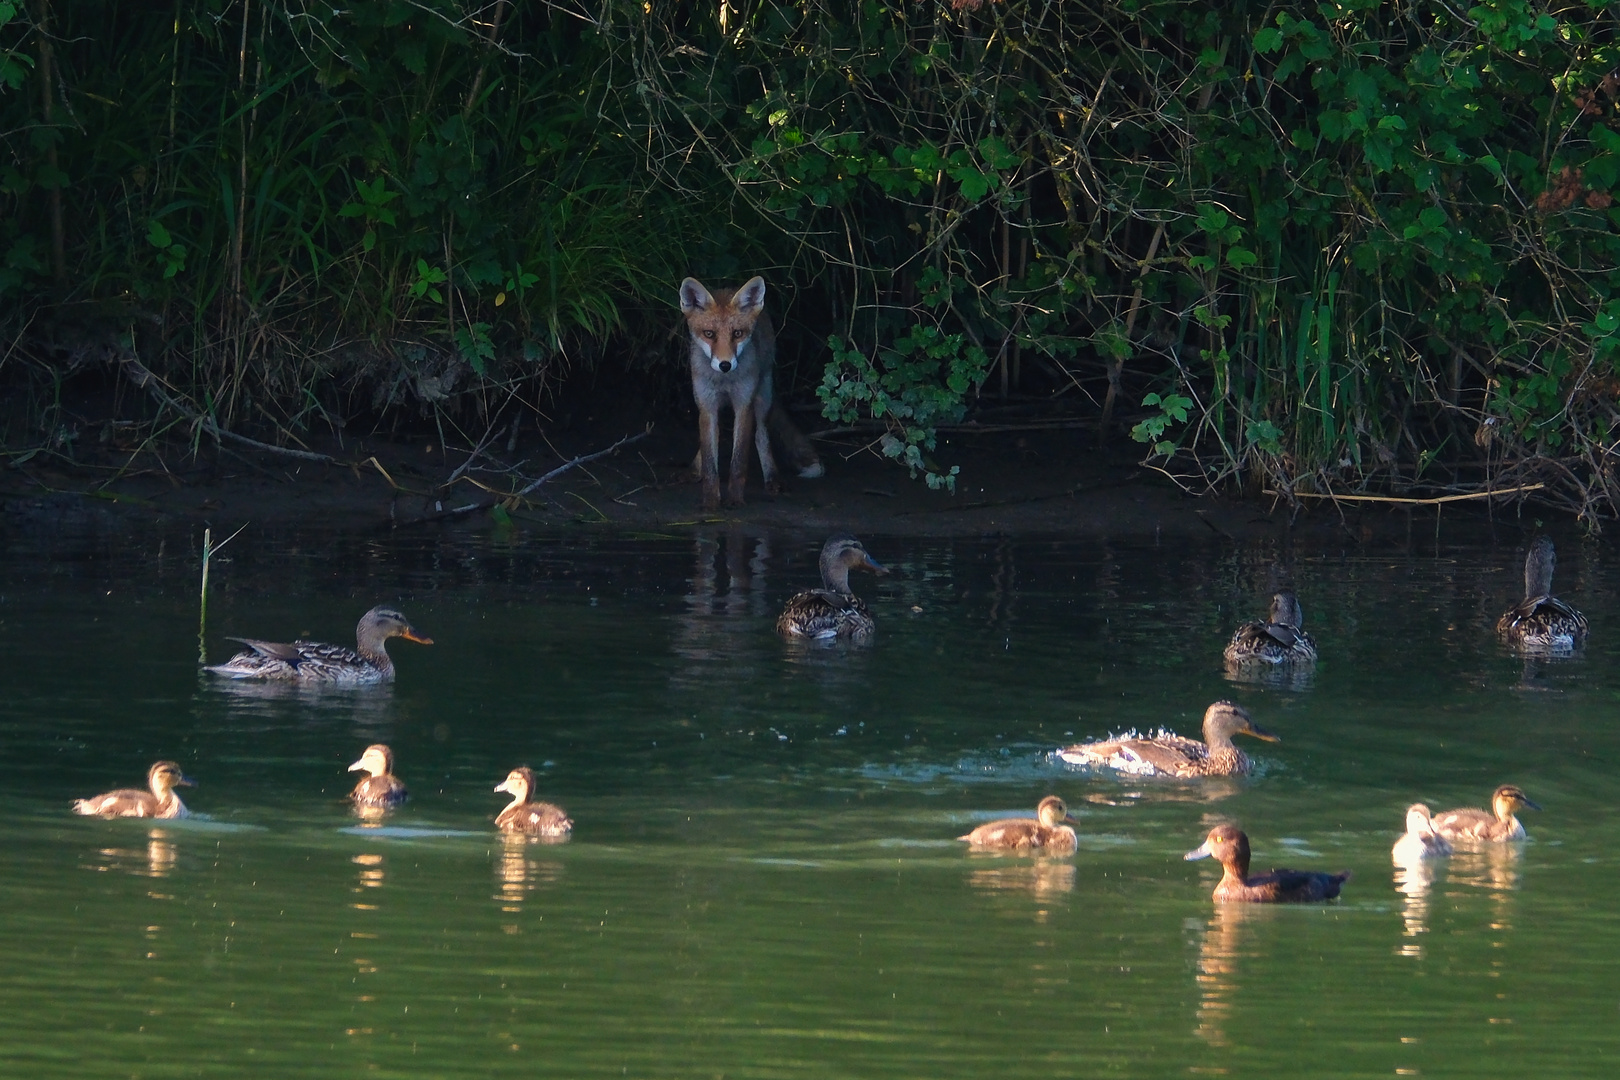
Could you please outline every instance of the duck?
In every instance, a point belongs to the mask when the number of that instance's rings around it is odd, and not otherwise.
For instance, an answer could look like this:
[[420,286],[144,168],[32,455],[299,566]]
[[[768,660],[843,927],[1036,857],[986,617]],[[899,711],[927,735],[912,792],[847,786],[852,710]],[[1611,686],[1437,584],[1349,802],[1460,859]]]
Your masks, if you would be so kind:
[[1533,653],[1569,653],[1584,643],[1589,623],[1584,615],[1566,602],[1551,595],[1552,579],[1556,561],[1553,541],[1542,535],[1533,542],[1526,557],[1524,599],[1500,617],[1497,623],[1497,631],[1510,647]]
[[1225,823],[1211,829],[1200,847],[1184,854],[1188,861],[1214,857],[1222,864],[1224,872],[1212,895],[1216,902],[1276,903],[1325,901],[1339,896],[1342,886],[1351,876],[1350,870],[1334,874],[1322,872],[1274,869],[1261,874],[1249,875],[1250,847],[1247,835],[1235,826]]
[[1259,664],[1277,665],[1314,664],[1318,658],[1313,638],[1303,630],[1303,611],[1295,594],[1290,590],[1281,590],[1273,596],[1266,620],[1247,623],[1238,628],[1223,652],[1224,661],[1230,665]]
[[87,816],[175,819],[189,817],[189,812],[173,788],[179,786],[194,786],[194,782],[185,776],[177,762],[162,760],[153,764],[148,771],[148,790],[121,789],[74,801],[73,808],[76,813]]
[[571,836],[573,822],[562,808],[550,803],[529,801],[535,786],[535,777],[531,768],[524,766],[511,770],[504,781],[492,790],[496,792],[509,792],[514,798],[496,817],[493,822],[502,832],[554,839],[562,839]]
[[1407,865],[1416,863],[1426,858],[1445,857],[1454,853],[1451,844],[1437,832],[1429,806],[1422,803],[1414,803],[1406,810],[1406,831],[1392,847],[1392,859],[1396,864]]
[[957,839],[980,849],[1011,850],[1022,852],[1038,850],[1053,854],[1071,854],[1077,849],[1077,836],[1075,830],[1061,823],[1077,821],[1069,813],[1065,802],[1057,796],[1047,796],[1038,803],[1036,819],[1024,818],[1003,819],[981,825]]
[[207,671],[230,678],[354,685],[391,681],[394,677],[394,667],[386,651],[386,640],[396,637],[424,645],[433,645],[433,640],[418,633],[403,614],[384,604],[367,611],[359,621],[356,632],[357,647],[353,649],[337,645],[299,640],[287,644],[237,637],[229,638],[249,645],[249,650],[239,653],[223,664],[204,667]]
[[887,569],[873,560],[858,539],[841,533],[830,538],[824,544],[820,557],[822,588],[801,591],[788,600],[777,622],[777,631],[782,637],[825,640],[846,639],[858,643],[869,641],[876,630],[874,619],[865,604],[849,590],[848,577],[851,569],[866,569],[880,575],[888,574]]
[[367,810],[388,809],[405,802],[408,796],[407,788],[392,772],[394,758],[389,746],[382,744],[373,744],[365,749],[360,759],[349,766],[348,771],[363,771],[368,774],[359,781],[350,796],[357,809]]
[[1492,798],[1492,812],[1477,808],[1461,808],[1443,811],[1433,816],[1434,829],[1446,840],[1468,842],[1504,842],[1525,839],[1526,832],[1516,816],[1517,809],[1524,808],[1540,811],[1541,807],[1529,799],[1521,788],[1513,784],[1504,784],[1495,789]]
[[1212,704],[1206,709],[1203,721],[1203,742],[1162,730],[1150,736],[1138,736],[1133,733],[1114,739],[1071,746],[1058,751],[1059,758],[1071,764],[1103,766],[1134,775],[1186,778],[1247,775],[1252,769],[1252,760],[1232,742],[1232,735],[1244,734],[1269,742],[1281,742],[1278,736],[1255,725],[1247,711],[1235,703],[1223,700]]

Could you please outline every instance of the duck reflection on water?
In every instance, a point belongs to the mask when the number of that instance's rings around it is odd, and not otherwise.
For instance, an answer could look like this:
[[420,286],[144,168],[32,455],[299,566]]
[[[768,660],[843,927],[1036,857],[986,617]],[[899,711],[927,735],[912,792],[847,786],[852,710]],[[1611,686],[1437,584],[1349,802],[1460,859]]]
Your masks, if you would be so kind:
[[1246,951],[1248,928],[1253,924],[1271,921],[1276,909],[1262,905],[1238,904],[1217,904],[1203,929],[1199,947],[1196,980],[1198,992],[1197,1021],[1193,1033],[1211,1046],[1223,1047],[1229,1044],[1227,1029],[1235,1014],[1237,997],[1241,987],[1240,978],[1243,958],[1253,956],[1252,950]]
[[[357,883],[350,892],[366,898],[367,890],[380,889],[386,884],[386,870],[384,856],[380,853],[362,853],[352,857],[351,862],[360,868],[358,872]],[[350,903],[350,907],[357,910],[378,910],[378,905],[357,900]]]
[[[556,884],[564,875],[564,864],[554,861],[533,858],[535,839],[521,834],[503,834],[496,863],[497,889],[491,898],[498,902],[503,913],[519,913],[528,894],[542,885]],[[503,924],[502,931],[509,934],[521,934],[521,928],[515,924]]]
[[169,831],[161,828],[151,828],[147,834],[147,843],[144,848],[124,847],[97,848],[94,859],[80,865],[85,869],[98,872],[115,872],[154,878],[166,878],[174,871],[178,858],[178,849]]
[[[968,884],[975,890],[989,894],[1026,893],[1037,899],[1050,898],[1073,892],[1076,886],[1077,868],[1073,862],[1051,858],[1038,858],[1031,864],[973,870],[967,877]],[[1044,919],[1045,912],[1040,912],[1037,917]]]

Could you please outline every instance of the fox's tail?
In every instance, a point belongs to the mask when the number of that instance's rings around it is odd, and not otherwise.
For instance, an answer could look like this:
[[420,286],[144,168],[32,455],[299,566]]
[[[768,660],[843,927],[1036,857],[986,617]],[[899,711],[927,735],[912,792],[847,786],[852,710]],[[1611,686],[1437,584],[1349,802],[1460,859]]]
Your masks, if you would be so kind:
[[796,476],[805,479],[822,478],[825,470],[811,442],[795,424],[781,403],[777,402],[772,405],[767,421],[770,431],[784,450]]

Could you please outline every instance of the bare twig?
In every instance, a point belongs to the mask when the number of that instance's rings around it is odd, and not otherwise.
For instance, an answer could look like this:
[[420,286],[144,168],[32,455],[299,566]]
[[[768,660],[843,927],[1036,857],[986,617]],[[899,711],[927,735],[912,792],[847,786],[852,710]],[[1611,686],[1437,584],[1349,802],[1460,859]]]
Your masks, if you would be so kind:
[[538,478],[516,493],[516,498],[525,496],[556,477],[582,464],[608,456],[622,447],[639,441],[647,437],[653,431],[650,422],[642,433],[625,436],[607,448],[590,454],[578,456]]

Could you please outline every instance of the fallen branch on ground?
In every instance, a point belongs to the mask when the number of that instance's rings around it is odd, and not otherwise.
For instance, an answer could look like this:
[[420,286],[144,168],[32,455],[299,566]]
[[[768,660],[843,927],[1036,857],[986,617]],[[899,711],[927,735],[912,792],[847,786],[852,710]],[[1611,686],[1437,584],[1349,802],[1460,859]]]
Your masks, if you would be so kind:
[[172,409],[208,430],[217,444],[226,440],[267,453],[327,464],[337,463],[331,456],[317,452],[287,448],[266,443],[220,428],[212,417],[198,412],[171,395],[164,389],[161,380],[132,354],[126,354],[119,359],[121,371],[132,384],[147,391],[150,396],[162,406]]

